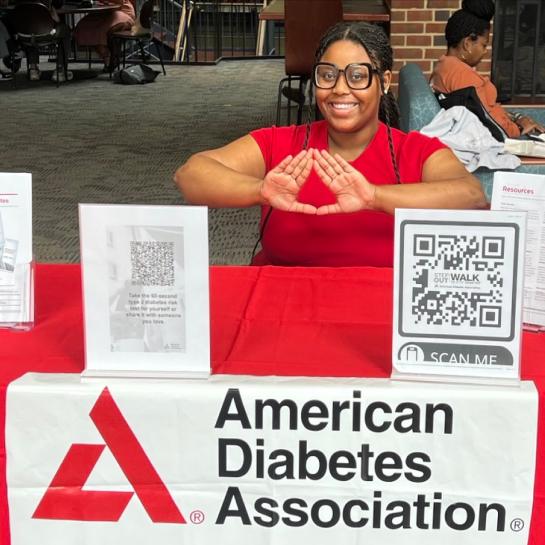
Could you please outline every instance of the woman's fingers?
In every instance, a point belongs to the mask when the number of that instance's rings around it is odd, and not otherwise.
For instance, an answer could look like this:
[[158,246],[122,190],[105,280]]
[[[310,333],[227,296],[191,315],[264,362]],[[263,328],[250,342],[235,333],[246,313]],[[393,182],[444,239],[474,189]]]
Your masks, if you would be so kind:
[[317,211],[316,207],[312,205],[306,203],[302,203],[298,201],[295,201],[291,207],[290,210],[291,212],[304,213],[302,214],[316,215]]
[[338,154],[335,154],[334,158],[335,158],[340,166],[343,170],[344,172],[349,173],[355,171],[354,167]]
[[321,179],[324,184],[329,187],[333,181],[333,177],[322,167],[322,164],[317,158],[314,162],[314,168],[316,172]]
[[272,172],[279,173],[283,172],[289,163],[292,161],[293,157],[292,155],[287,155],[273,170],[272,168]]
[[297,182],[297,179],[301,174],[306,169],[308,164],[311,159],[312,152],[306,151],[302,158],[298,161],[293,170],[291,175]]
[[321,150],[321,155],[334,172],[338,175],[343,173],[344,169],[343,168],[335,158],[325,150]]
[[303,150],[297,154],[289,163],[286,167],[285,166],[284,172],[289,175],[293,175],[294,172],[301,162],[302,161],[304,161],[307,154],[307,150]]
[[316,215],[321,215],[336,214],[342,212],[342,210],[339,204],[335,202],[335,204],[324,205],[317,208],[316,212]]
[[295,177],[295,180],[298,186],[301,187],[307,179],[314,165],[314,161],[313,161],[312,157],[309,157],[306,162],[304,167],[301,171],[297,177]]

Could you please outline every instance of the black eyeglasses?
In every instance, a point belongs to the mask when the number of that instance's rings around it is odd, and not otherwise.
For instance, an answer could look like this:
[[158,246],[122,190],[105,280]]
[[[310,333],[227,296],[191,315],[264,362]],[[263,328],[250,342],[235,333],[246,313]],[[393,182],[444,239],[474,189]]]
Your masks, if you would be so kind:
[[322,89],[330,89],[334,88],[338,80],[340,74],[344,73],[346,82],[349,88],[356,90],[364,90],[370,87],[373,74],[378,73],[378,70],[368,63],[353,63],[349,64],[343,69],[338,68],[335,64],[322,62],[314,65],[313,73],[315,86]]

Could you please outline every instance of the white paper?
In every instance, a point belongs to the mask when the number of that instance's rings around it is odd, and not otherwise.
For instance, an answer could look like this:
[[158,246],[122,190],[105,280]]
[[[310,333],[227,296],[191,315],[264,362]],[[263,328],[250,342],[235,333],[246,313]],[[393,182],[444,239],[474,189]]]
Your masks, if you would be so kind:
[[516,380],[519,376],[519,369],[525,212],[513,212],[426,210],[409,210],[397,209],[396,214],[394,280],[393,374],[397,377],[420,375],[430,377],[450,377],[497,380]]
[[209,351],[207,217],[207,209],[202,207],[108,205],[86,205],[80,205],[81,252],[83,275],[86,345],[86,373],[108,374],[113,373],[141,375],[199,373],[208,374],[210,370]]
[[511,153],[519,156],[536,157],[545,158],[545,142],[541,141],[541,139],[537,140],[522,140],[506,138],[504,144],[504,152]]
[[34,306],[33,301],[32,248],[32,184],[31,175],[27,173],[0,173],[0,326],[9,327],[25,327],[33,321]]
[[527,211],[526,240],[524,287],[523,319],[525,323],[545,327],[545,176],[520,173],[497,172],[494,176],[494,180],[491,204],[491,208],[495,210]]

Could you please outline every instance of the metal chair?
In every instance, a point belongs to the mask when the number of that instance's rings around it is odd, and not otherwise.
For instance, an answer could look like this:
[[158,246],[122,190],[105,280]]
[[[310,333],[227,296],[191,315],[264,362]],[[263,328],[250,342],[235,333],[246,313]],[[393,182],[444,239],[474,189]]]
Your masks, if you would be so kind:
[[[15,32],[15,37],[17,41],[21,46],[28,58],[28,50],[32,48],[39,51],[46,47],[49,51],[54,48],[55,56],[57,60],[56,64],[57,80],[57,88],[59,85],[59,75],[61,63],[66,82],[67,78],[67,73],[66,54],[63,41],[65,36],[60,35],[57,22],[54,20],[49,10],[44,4],[37,2],[18,2],[9,15],[9,20]],[[12,67],[14,64],[14,53],[12,50]],[[15,84],[15,74],[12,72],[14,84]]]
[[[143,31],[133,34],[133,29],[121,31],[113,32],[109,35],[111,47],[113,62],[111,63],[110,78],[115,66],[119,67],[122,63],[124,69],[126,65],[126,43],[136,43],[139,47],[143,63],[146,61],[146,55],[144,45],[150,47],[154,40],[152,29],[155,0],[148,0],[142,5],[139,16],[139,21]],[[166,73],[161,51],[161,46],[155,43],[158,56],[164,76]],[[120,48],[122,57],[120,59]]]
[[[315,52],[321,37],[329,27],[342,20],[343,16],[342,0],[285,0],[285,72],[287,77],[283,78],[279,83],[277,103],[276,124],[280,124],[282,96],[288,98],[287,121],[290,125],[292,101],[298,104],[297,123],[301,124],[303,108],[306,100],[305,91],[307,83],[311,76]],[[292,81],[296,81],[300,84],[297,89],[292,88]]]

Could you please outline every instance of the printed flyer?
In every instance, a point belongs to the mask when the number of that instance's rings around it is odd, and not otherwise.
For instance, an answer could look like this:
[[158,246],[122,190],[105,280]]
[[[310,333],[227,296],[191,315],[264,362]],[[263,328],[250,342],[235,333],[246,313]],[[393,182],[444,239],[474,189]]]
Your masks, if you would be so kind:
[[506,212],[451,210],[411,210],[397,209],[395,216],[394,297],[393,346],[393,376],[449,377],[501,380],[518,380],[519,374],[525,227],[525,212]]
[[137,206],[121,205],[80,205],[80,219],[86,334],[86,374],[160,374],[209,373],[207,213],[203,207]]
[[32,327],[34,316],[32,253],[32,179],[30,173],[0,173],[0,327],[9,327],[25,329]]
[[492,210],[518,210],[527,212],[525,266],[523,315],[523,319],[526,324],[537,329],[545,327],[545,176],[520,173],[497,172],[494,176],[494,181],[491,205]]

